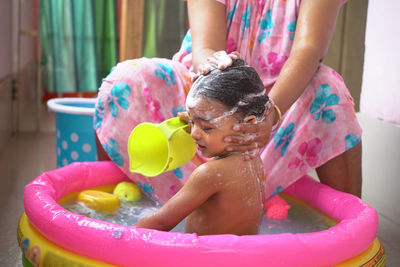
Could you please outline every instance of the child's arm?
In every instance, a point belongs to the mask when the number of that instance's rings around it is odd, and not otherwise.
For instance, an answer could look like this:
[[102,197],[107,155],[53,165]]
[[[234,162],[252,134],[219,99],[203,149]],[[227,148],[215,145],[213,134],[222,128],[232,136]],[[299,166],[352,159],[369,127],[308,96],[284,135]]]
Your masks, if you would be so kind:
[[134,225],[139,227],[158,230],[169,231],[181,221],[213,195],[218,192],[220,187],[218,183],[215,183],[215,176],[208,166],[208,164],[204,164],[194,170],[190,177],[181,190],[169,200],[157,211],[153,214],[142,219]]

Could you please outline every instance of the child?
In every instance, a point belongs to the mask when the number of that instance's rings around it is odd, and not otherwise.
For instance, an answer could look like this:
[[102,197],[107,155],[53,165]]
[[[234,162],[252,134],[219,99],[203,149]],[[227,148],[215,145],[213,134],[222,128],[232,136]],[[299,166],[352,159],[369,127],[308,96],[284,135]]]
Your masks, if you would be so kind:
[[140,220],[135,226],[168,231],[186,217],[185,232],[201,235],[218,234],[231,234],[242,235],[257,234],[260,222],[263,214],[264,190],[264,171],[262,163],[257,151],[256,156],[249,160],[244,160],[242,154],[237,152],[230,153],[225,150],[227,144],[222,140],[225,136],[234,134],[232,130],[234,124],[240,122],[254,123],[262,118],[269,102],[262,82],[254,69],[244,64],[242,60],[236,59],[232,65],[224,70],[215,69],[205,76],[200,76],[193,85],[190,91],[186,102],[191,128],[191,134],[198,146],[198,149],[202,155],[213,159],[195,169],[181,190],[155,213]]

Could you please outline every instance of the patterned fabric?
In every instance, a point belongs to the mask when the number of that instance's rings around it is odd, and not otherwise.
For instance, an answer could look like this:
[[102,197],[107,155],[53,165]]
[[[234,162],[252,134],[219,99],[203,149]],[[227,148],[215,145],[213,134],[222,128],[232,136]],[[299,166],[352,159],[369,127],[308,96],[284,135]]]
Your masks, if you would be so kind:
[[[159,122],[174,116],[184,109],[185,95],[190,87],[191,50],[191,34],[189,30],[183,41],[180,51],[171,60],[155,58],[151,59],[143,58],[119,63],[104,80],[99,92],[94,125],[98,136],[105,149],[116,164],[152,198],[162,203],[166,201],[180,189],[196,165],[191,162],[180,168],[153,178],[148,178],[129,172],[129,162],[126,147],[129,134],[136,125],[144,121]],[[281,127],[271,136],[271,140],[261,153],[266,175],[266,196],[269,197],[278,193],[308,172],[359,143],[361,139],[361,129],[357,121],[353,108],[353,100],[343,80],[337,72],[327,66],[321,65],[313,78],[299,98],[284,115]],[[228,34],[227,39],[227,52],[239,51],[249,65],[253,66],[258,72],[266,88],[270,88],[276,80],[283,65],[288,58],[294,37],[300,0],[268,0],[255,2],[250,0],[226,0]]]
[[129,164],[127,148],[127,142],[130,133],[136,125],[142,122],[154,122],[158,123],[175,116],[179,112],[184,110],[186,91],[190,88],[191,83],[188,69],[181,62],[164,59],[152,59],[142,58],[134,60],[129,60],[118,64],[104,80],[99,90],[97,103],[94,118],[94,125],[96,132],[103,147],[112,160],[127,174],[129,178],[136,182],[142,191],[154,199],[162,203],[166,201],[180,189],[195,167],[195,163],[189,163],[182,167],[153,178],[148,178],[141,175],[129,172]]

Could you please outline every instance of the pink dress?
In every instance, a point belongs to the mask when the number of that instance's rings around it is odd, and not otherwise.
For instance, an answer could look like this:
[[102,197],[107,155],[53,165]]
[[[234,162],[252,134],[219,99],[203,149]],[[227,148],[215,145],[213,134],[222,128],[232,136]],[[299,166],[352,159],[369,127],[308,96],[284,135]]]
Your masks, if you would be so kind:
[[[163,203],[179,190],[196,166],[191,162],[177,169],[152,178],[129,172],[129,163],[127,149],[127,142],[129,134],[136,125],[144,121],[159,122],[177,115],[177,112],[184,110],[186,93],[190,89],[191,47],[190,30],[184,39],[180,50],[172,59],[142,58],[119,63],[104,80],[100,88],[96,107],[94,127],[101,143],[112,160],[153,199]],[[261,153],[266,175],[266,196],[269,197],[278,193],[305,174],[359,143],[361,139],[361,129],[357,121],[353,108],[353,100],[343,80],[337,72],[322,64],[299,98],[284,115],[281,126]],[[227,17],[227,52],[239,51],[249,65],[253,66],[258,72],[266,88],[270,88],[275,82],[284,63],[288,59],[296,28],[296,22],[301,0],[243,0],[239,1],[227,0],[225,4]]]

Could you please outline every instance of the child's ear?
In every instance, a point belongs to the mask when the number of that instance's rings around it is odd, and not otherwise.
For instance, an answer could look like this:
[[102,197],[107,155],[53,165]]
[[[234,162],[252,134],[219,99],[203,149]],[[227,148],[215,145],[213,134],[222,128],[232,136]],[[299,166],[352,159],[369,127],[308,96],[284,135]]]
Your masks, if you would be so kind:
[[257,122],[257,120],[256,116],[252,115],[249,116],[245,118],[244,118],[243,122],[246,123],[248,123],[253,124]]

